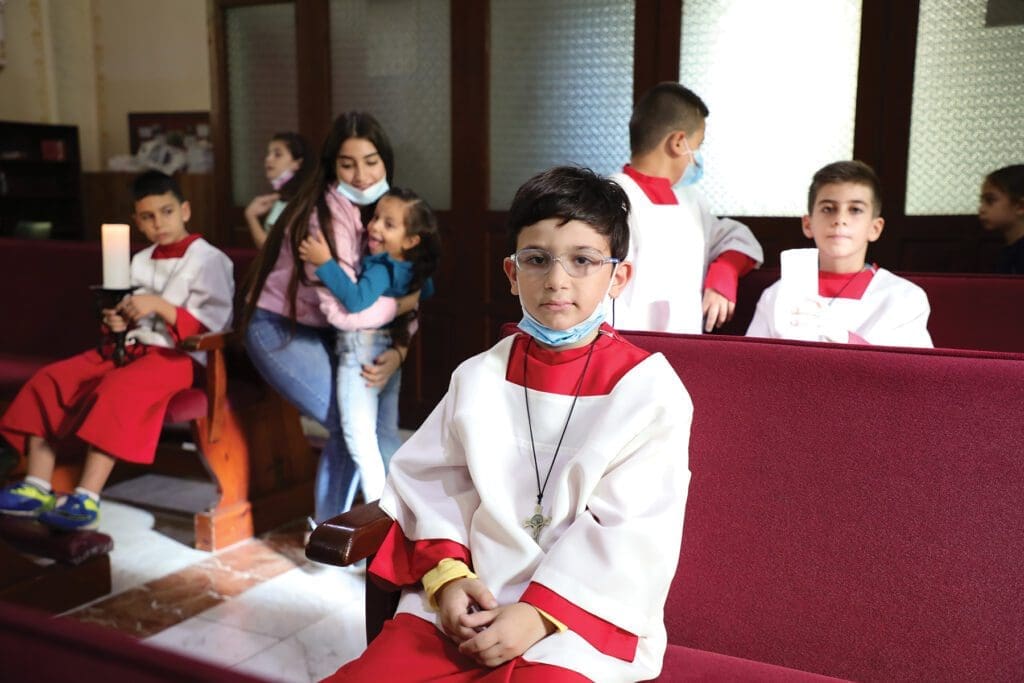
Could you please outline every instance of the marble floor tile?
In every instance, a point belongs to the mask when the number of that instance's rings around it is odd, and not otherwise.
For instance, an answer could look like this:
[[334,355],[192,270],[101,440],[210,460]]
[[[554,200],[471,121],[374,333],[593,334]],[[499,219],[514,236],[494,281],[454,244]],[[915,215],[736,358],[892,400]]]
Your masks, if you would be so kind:
[[320,680],[336,671],[340,666],[361,654],[365,647],[365,624],[361,599],[348,604],[301,631],[235,666],[239,670],[274,681],[282,681],[290,683],[309,683]]
[[110,553],[111,563],[112,594],[119,593],[129,588],[143,584],[209,557],[210,553],[196,550],[154,530],[154,516],[150,513],[137,508],[109,501],[103,501],[101,515],[100,530],[114,538],[114,550]]
[[105,626],[135,637],[144,638],[161,632],[223,602],[224,597],[206,590],[192,590],[169,578],[161,579],[163,589],[152,592],[145,586],[133,588],[117,595],[72,612],[66,615],[82,622]]
[[338,568],[315,569],[303,567],[295,569],[267,581],[228,601],[223,602],[199,615],[202,619],[280,638],[288,637],[362,597],[363,591],[362,577]]
[[268,579],[295,568],[294,563],[257,539],[252,539],[166,575],[91,604],[69,614],[74,618],[84,622],[100,624],[139,637],[151,636],[173,625],[193,617],[263,583]]
[[279,640],[273,637],[199,619],[190,619],[167,629],[145,640],[147,644],[181,653],[226,667],[231,667],[250,658],[256,654],[274,646]]

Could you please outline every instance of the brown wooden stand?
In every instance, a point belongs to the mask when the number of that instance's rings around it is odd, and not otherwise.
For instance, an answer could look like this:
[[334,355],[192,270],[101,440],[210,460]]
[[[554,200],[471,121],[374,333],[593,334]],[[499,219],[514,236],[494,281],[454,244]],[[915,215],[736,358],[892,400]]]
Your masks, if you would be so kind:
[[105,595],[111,591],[111,580],[109,552],[113,544],[109,536],[95,532],[64,533],[51,531],[34,520],[0,516],[0,601],[26,606],[53,613],[62,612]]

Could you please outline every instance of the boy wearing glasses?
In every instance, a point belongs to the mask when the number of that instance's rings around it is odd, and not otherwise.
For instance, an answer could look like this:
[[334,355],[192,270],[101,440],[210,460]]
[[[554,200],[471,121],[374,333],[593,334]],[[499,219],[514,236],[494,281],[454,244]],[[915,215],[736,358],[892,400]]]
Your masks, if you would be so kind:
[[666,644],[662,610],[678,557],[689,474],[687,456],[692,407],[688,394],[664,357],[633,347],[603,322],[605,298],[618,296],[633,274],[627,260],[629,200],[619,186],[584,169],[560,166],[533,177],[518,190],[510,210],[510,254],[503,268],[523,308],[522,332],[465,362],[455,371],[447,394],[424,424],[396,454],[380,506],[396,521],[369,570],[375,578],[403,589],[398,612],[360,658],[340,669],[331,680],[471,680],[530,681],[635,681],[658,677]]
[[629,125],[631,159],[621,172],[610,177],[625,190],[631,202],[629,259],[639,266],[637,275],[623,291],[614,308],[614,324],[620,329],[691,333],[710,332],[733,317],[737,295],[738,279],[763,262],[763,250],[748,227],[734,220],[712,216],[707,203],[696,187],[704,172],[700,148],[704,140],[708,108],[698,95],[678,83],[664,82],[645,93],[636,104]]

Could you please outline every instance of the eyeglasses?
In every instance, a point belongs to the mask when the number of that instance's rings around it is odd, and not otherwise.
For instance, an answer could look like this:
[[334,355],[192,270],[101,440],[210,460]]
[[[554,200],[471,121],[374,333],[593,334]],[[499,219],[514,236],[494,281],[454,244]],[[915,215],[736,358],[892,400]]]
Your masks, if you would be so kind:
[[534,248],[527,248],[518,251],[511,255],[517,269],[521,273],[527,276],[542,276],[549,273],[554,262],[558,261],[569,276],[575,278],[583,278],[595,273],[604,265],[609,263],[616,264],[620,263],[620,259],[612,257],[607,257],[595,249],[584,248],[556,257],[544,249]]

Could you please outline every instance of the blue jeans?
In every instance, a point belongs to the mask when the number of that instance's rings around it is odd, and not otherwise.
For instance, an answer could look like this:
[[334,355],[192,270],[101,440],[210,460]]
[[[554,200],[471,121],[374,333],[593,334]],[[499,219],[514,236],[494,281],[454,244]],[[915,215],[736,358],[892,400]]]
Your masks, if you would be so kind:
[[359,471],[364,499],[368,501],[379,499],[383,490],[387,464],[399,444],[398,427],[398,400],[400,384],[400,371],[396,371],[383,387],[368,387],[361,373],[363,365],[372,364],[376,358],[391,345],[391,334],[385,330],[361,330],[357,331],[338,331],[336,350],[338,361],[337,394],[342,427],[346,446]]
[[358,472],[345,447],[336,395],[336,377],[337,361],[334,351],[334,329],[294,324],[285,316],[257,308],[254,312],[245,333],[245,345],[253,364],[267,382],[302,413],[325,427],[330,433],[319,460],[315,484],[315,520],[320,523],[351,508],[358,485]]

